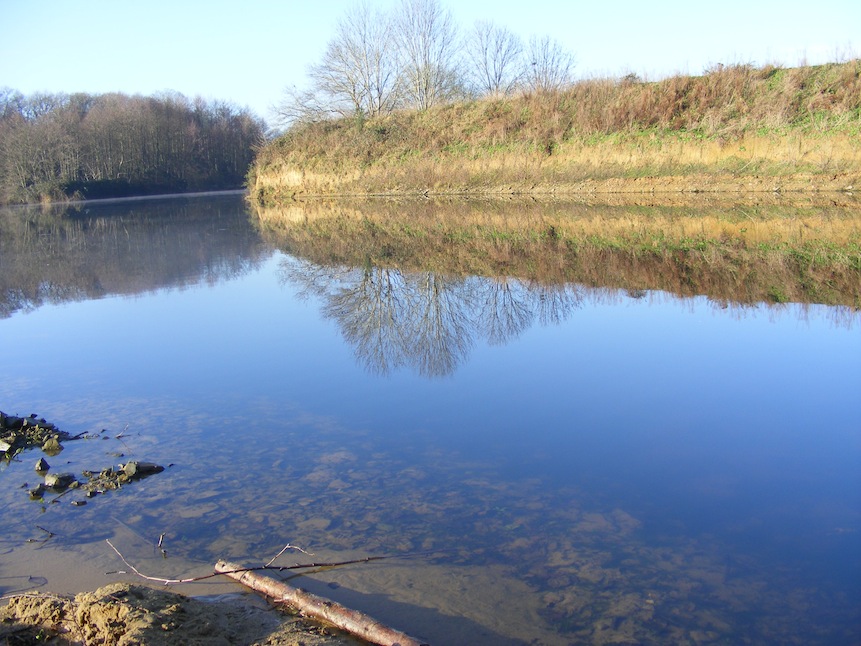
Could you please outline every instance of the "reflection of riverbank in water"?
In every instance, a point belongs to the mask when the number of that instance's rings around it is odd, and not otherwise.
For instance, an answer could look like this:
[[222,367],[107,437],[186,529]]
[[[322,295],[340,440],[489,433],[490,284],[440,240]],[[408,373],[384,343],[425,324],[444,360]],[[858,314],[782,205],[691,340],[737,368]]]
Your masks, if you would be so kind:
[[861,223],[857,210],[820,206],[787,208],[781,205],[719,207],[690,211],[687,207],[598,205],[551,200],[545,203],[528,200],[454,200],[449,201],[381,200],[301,201],[283,209],[257,208],[261,233],[273,244],[324,268],[376,266],[410,272],[431,272],[448,276],[472,275],[514,277],[542,284],[575,283],[634,291],[661,290],[685,296],[705,295],[716,301],[730,303],[821,303],[857,307],[861,301]]

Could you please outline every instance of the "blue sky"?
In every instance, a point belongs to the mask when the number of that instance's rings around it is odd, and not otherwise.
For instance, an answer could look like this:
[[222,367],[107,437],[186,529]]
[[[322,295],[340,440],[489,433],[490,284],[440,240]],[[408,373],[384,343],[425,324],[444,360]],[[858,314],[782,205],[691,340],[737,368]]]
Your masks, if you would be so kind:
[[[337,21],[357,0],[262,0],[222,1],[148,0],[144,3],[119,0],[0,0],[0,87],[8,86],[29,94],[35,91],[150,94],[172,89],[186,95],[231,101],[267,118],[288,84],[303,85],[307,67],[319,60]],[[468,28],[477,19],[488,19],[507,27],[524,37],[549,35],[563,43],[576,56],[578,77],[618,76],[631,71],[653,79],[680,72],[698,74],[709,64],[746,62],[796,65],[805,61],[812,64],[861,55],[861,0],[821,0],[817,2],[726,0],[720,3],[626,0],[602,2],[575,0],[442,0],[461,27]],[[398,0],[371,0],[371,5],[393,8]]]

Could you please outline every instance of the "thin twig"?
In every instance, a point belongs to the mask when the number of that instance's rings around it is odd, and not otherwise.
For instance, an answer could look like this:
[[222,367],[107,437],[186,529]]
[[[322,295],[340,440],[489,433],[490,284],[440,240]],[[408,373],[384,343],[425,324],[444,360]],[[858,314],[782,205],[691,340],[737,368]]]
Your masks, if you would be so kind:
[[293,549],[301,552],[309,556],[313,556],[313,553],[310,553],[299,547],[291,545],[289,543],[283,547],[270,561],[264,565],[269,566],[288,549]]
[[45,543],[57,534],[40,526],[36,524],[36,528],[48,534],[44,539],[35,539],[31,538],[26,541],[28,543]]
[[114,550],[121,559],[135,574],[144,579],[168,585],[185,583],[189,583],[198,580],[198,578],[176,579],[169,579],[145,575],[139,571],[136,567],[129,563],[117,548],[113,545],[109,539],[106,539],[107,544]]
[[157,548],[160,552],[163,558],[167,559],[167,553],[166,549],[162,547],[164,542],[165,533],[161,533],[158,540],[157,544]]
[[[132,570],[132,572],[143,579],[168,585],[184,584],[205,580],[225,574],[260,571],[264,570],[281,572],[287,570],[318,568],[329,568],[389,559],[404,558],[440,553],[440,551],[417,552],[399,555],[390,555],[372,556],[336,562],[316,562],[300,564],[295,564],[288,566],[276,566],[268,565],[239,568],[226,572],[220,572],[182,579],[173,579],[149,576],[142,573],[126,559],[118,549],[112,544],[110,540],[106,539],[107,543],[127,566]],[[124,574],[124,571],[107,572],[107,574]]]

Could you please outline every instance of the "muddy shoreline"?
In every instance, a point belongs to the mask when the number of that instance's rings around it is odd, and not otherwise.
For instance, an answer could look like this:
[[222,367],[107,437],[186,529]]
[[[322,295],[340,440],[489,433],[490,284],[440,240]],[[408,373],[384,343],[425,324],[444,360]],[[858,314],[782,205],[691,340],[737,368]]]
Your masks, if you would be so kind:
[[[318,646],[356,644],[355,640],[329,630],[318,623],[310,622],[268,606],[262,598],[242,593],[197,598],[138,583],[119,582],[100,587],[96,591],[62,595],[46,590],[19,591],[0,597],[0,645],[52,644],[201,644],[295,646]],[[93,496],[124,487],[138,480],[164,471],[163,467],[148,462],[128,461],[118,468],[108,467],[97,473],[84,471],[81,481],[73,473],[57,473],[45,458],[59,464],[64,443],[85,439],[107,439],[98,434],[95,438],[85,435],[72,436],[35,413],[28,416],[9,415],[0,411],[0,460],[33,460],[39,484],[28,492],[32,500],[44,505],[67,502],[66,494],[73,494],[72,506],[83,506]],[[30,586],[47,585],[47,579],[29,576],[21,580]],[[38,527],[45,535],[27,542],[44,543],[54,538],[54,532]],[[18,580],[17,576],[3,576],[8,581]],[[12,572],[5,566],[4,573],[8,575]]]
[[101,644],[163,646],[178,644],[297,646],[354,646],[360,642],[322,626],[265,606],[243,595],[223,595],[214,599],[200,599],[138,584],[114,583],[90,592],[67,596],[44,592],[13,595],[0,610],[0,643],[8,645],[51,644]]

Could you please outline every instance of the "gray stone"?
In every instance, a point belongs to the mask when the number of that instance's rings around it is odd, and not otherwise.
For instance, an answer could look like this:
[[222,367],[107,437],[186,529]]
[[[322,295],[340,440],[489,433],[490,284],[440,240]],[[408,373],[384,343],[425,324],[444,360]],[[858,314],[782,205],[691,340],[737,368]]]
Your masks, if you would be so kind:
[[130,461],[123,466],[123,473],[129,478],[139,478],[158,473],[159,473],[165,469],[161,466],[154,463],[144,462]]
[[34,469],[38,472],[46,472],[50,470],[50,466],[44,458],[40,458],[37,462]]
[[45,486],[56,489],[65,489],[72,485],[75,481],[74,475],[69,473],[58,473],[54,474],[48,474],[45,478]]
[[52,437],[43,444],[42,449],[46,454],[51,455],[55,455],[63,450],[63,448],[56,437]]

